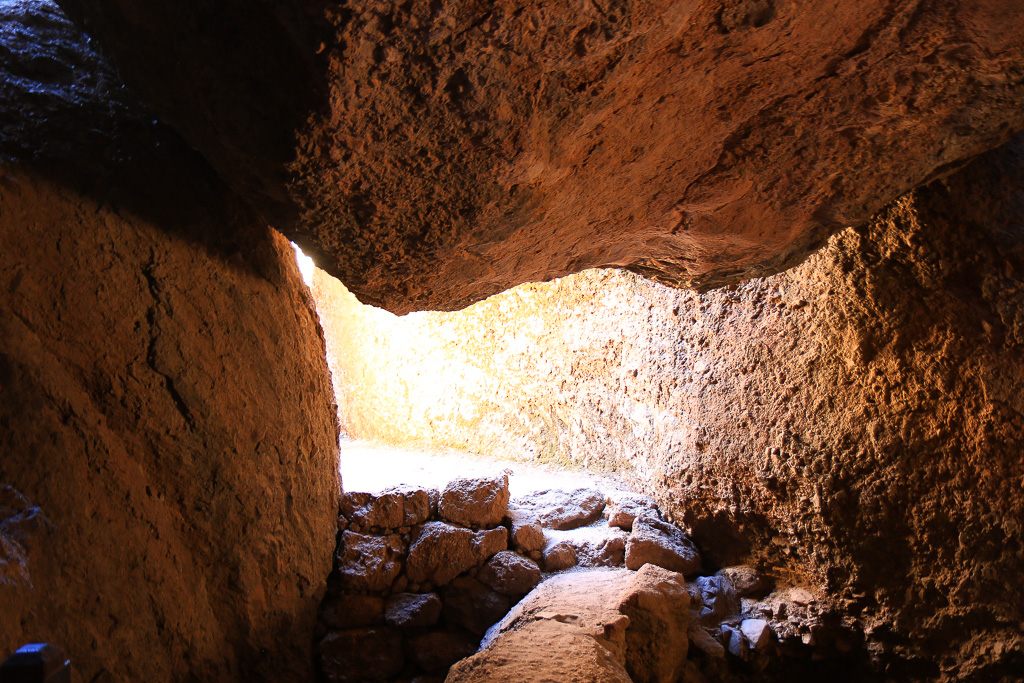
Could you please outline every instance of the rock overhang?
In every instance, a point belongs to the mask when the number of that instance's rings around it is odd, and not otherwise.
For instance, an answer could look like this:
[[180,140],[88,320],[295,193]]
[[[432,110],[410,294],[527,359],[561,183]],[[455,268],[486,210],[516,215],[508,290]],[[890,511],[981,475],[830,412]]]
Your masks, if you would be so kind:
[[897,196],[951,170],[1024,127],[1024,30],[1012,2],[920,3],[907,0],[807,4],[784,0],[543,5],[535,1],[391,3],[220,2],[183,4],[161,0],[134,9],[95,0],[60,0],[115,58],[127,83],[211,161],[228,183],[361,299],[398,313],[427,309],[457,309],[522,282],[547,280],[591,267],[623,267],[668,284],[704,289],[782,270],[797,263],[840,228],[865,221]]

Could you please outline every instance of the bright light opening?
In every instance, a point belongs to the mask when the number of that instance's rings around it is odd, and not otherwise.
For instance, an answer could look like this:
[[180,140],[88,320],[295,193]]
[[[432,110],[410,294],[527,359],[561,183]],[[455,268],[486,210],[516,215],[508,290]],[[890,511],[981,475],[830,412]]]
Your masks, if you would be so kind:
[[296,261],[304,282],[308,287],[312,287],[313,283],[313,276],[315,268],[313,260],[302,251],[299,246],[292,242],[296,255]]

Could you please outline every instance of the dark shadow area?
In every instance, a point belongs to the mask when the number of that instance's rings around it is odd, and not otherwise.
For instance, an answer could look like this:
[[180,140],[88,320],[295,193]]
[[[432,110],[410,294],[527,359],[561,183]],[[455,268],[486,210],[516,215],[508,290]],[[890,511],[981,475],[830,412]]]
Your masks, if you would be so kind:
[[[266,229],[231,192],[207,163],[170,128],[162,123],[125,87],[115,71],[93,47],[91,39],[67,19],[54,3],[42,0],[0,4],[0,162],[12,163],[39,177],[96,201],[101,208],[135,215],[193,243],[197,243],[235,267],[248,268],[253,265],[266,280],[279,281],[271,256],[248,255],[253,235]],[[203,226],[224,225],[223,232],[212,233]]]

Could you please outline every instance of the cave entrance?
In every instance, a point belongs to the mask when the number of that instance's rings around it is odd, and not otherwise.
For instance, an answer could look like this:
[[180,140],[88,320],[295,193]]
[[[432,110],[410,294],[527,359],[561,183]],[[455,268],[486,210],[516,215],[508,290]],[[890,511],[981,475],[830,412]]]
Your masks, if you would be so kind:
[[[666,654],[683,653],[664,666],[687,666],[687,653],[724,667],[777,667],[780,673],[819,650],[818,597],[796,584],[776,585],[738,550],[727,563],[675,523],[688,513],[679,486],[715,464],[714,431],[694,422],[718,391],[734,389],[727,359],[745,357],[742,337],[715,334],[737,300],[758,307],[784,295],[778,279],[752,282],[723,294],[705,295],[666,288],[629,273],[608,270],[584,272],[547,283],[522,285],[455,312],[420,312],[399,316],[360,303],[341,283],[315,268],[309,279],[323,329],[344,438],[341,445],[342,496],[336,564],[322,612],[321,666],[327,680],[392,680],[452,672],[455,681],[489,680],[462,676],[458,669],[487,671],[486,653],[520,630],[521,621],[502,621],[507,614],[559,612],[560,600],[604,571],[631,580],[647,571],[669,572],[692,600],[687,624],[665,629],[683,635],[679,644],[665,643],[663,634],[634,632],[623,663],[638,680],[653,680],[628,663],[630,646]],[[829,655],[851,652],[856,636],[842,623],[829,636]],[[737,425],[751,421],[742,400],[710,402],[737,411]],[[702,540],[715,535],[715,513],[704,511]],[[557,638],[541,660],[561,661]],[[542,580],[559,590],[528,592]],[[474,664],[454,664],[472,654]]]

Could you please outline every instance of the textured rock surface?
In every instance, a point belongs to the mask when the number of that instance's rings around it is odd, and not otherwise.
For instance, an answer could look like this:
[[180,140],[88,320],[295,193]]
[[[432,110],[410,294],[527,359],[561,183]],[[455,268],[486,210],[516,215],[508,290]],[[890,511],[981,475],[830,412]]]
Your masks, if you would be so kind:
[[477,563],[478,557],[473,544],[473,531],[440,522],[427,522],[421,529],[417,538],[410,546],[407,567],[407,573],[411,581],[418,583],[429,581],[436,585],[442,585],[448,582]]
[[604,496],[600,491],[593,489],[578,488],[571,491],[554,489],[534,492],[513,501],[516,508],[537,520],[542,527],[560,530],[568,530],[588,525],[599,518],[605,506]]
[[[899,200],[864,228],[843,232],[804,265],[783,274],[706,295],[674,291],[619,272],[589,272],[545,285],[526,285],[455,314],[415,314],[401,319],[338,304],[328,339],[351,387],[341,399],[343,420],[354,434],[397,440],[422,439],[504,456],[568,461],[627,472],[670,518],[691,530],[706,557],[721,566],[744,562],[827,588],[850,613],[864,616],[877,655],[896,676],[995,675],[1016,667],[1024,650],[1019,634],[1024,592],[1022,535],[1024,466],[1018,453],[1024,428],[1024,208],[1024,140],[1019,139],[945,179]],[[430,388],[398,383],[419,374]]]
[[179,0],[152,0],[140,6],[99,0],[62,0],[116,58],[127,80],[243,193],[364,300],[397,311],[459,307],[524,281],[546,280],[593,266],[624,266],[669,282],[711,285],[792,265],[838,228],[864,221],[898,195],[1000,141],[1024,124],[1024,25],[1010,0],[947,1],[869,0],[854,3],[757,0],[593,4],[508,0],[490,4],[458,0],[412,4],[226,0],[182,6]]
[[635,519],[625,549],[625,564],[628,569],[637,570],[646,564],[653,564],[687,576],[695,574],[701,569],[701,557],[691,539],[673,525],[662,521],[655,512],[648,511]]
[[436,624],[441,615],[442,603],[436,594],[432,593],[421,594],[409,593],[400,593],[389,597],[386,604],[385,619],[389,625],[401,628],[426,627]]
[[508,612],[512,604],[509,597],[493,590],[483,583],[469,576],[464,576],[456,579],[444,588],[442,593],[444,604],[443,618],[449,625],[465,628],[479,637],[484,635],[491,626],[501,620]]
[[533,561],[510,551],[504,551],[495,555],[481,569],[477,578],[495,591],[511,596],[527,594],[541,581],[541,573],[537,564]]
[[438,505],[438,513],[444,519],[450,522],[467,526],[479,526],[488,527],[498,525],[507,514],[509,499],[508,476],[499,477],[467,478],[457,478],[448,483],[441,493]]
[[0,392],[0,557],[20,553],[22,578],[0,581],[0,649],[5,655],[27,641],[51,641],[67,651],[81,680],[313,680],[312,631],[334,543],[338,493],[337,429],[315,313],[297,272],[290,246],[232,201],[214,174],[179,140],[132,100],[79,34],[45,3],[32,1],[0,5]]
[[358,534],[351,531],[344,531],[337,554],[336,565],[344,588],[359,591],[380,591],[389,589],[401,571],[401,559],[405,554],[405,547],[400,536],[396,535],[380,536]]
[[441,673],[447,670],[452,664],[470,655],[476,651],[478,644],[478,638],[469,633],[461,631],[453,632],[434,632],[421,634],[413,638],[410,643],[411,657],[425,671]]
[[593,569],[554,577],[543,582],[510,612],[487,638],[478,653],[454,665],[446,680],[450,683],[524,681],[668,682],[677,680],[687,653],[688,599],[682,576],[654,567],[638,573],[613,569]]

